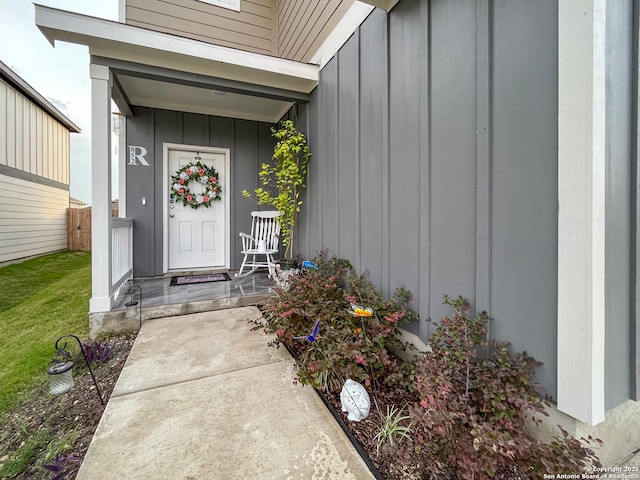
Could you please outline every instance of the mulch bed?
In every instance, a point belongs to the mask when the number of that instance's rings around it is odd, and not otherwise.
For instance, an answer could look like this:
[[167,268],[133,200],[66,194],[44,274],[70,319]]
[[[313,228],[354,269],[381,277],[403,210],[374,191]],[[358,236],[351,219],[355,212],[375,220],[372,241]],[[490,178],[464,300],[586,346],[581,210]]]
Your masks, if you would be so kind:
[[[0,422],[0,465],[11,460],[15,453],[39,433],[48,430],[54,440],[65,440],[75,429],[77,435],[72,445],[61,454],[66,456],[71,454],[78,459],[65,462],[64,467],[68,474],[65,478],[75,478],[82,459],[85,455],[105,408],[100,401],[86,366],[81,375],[74,373],[75,387],[67,393],[55,396],[48,394],[48,383],[43,383],[35,388],[15,410]],[[106,339],[112,349],[112,354],[105,364],[93,369],[106,405],[135,340],[137,334],[124,334]],[[44,469],[46,452],[40,446],[19,473],[10,477],[21,480],[51,478],[51,473]],[[54,459],[46,462],[46,464],[56,463]]]
[[387,411],[387,406],[400,408],[418,401],[415,395],[405,390],[384,388],[379,388],[376,394],[370,393],[372,403],[369,416],[361,422],[348,421],[346,413],[341,412],[341,402],[338,394],[319,392],[329,404],[334,416],[338,415],[351,434],[350,436],[357,441],[356,447],[364,457],[365,461],[373,465],[372,473],[379,479],[390,480],[419,480],[431,478],[422,469],[420,465],[407,462],[405,457],[401,457],[391,452],[386,453],[383,447],[378,454],[377,443],[374,438],[379,431],[383,421],[383,416]]
[[[359,422],[351,421],[347,418],[348,412],[341,412],[340,392],[326,392],[315,389],[317,393],[322,399],[370,468],[375,477],[379,480],[428,480],[432,478],[426,473],[417,456],[412,455],[413,446],[406,444],[393,449],[384,446],[379,449],[375,437],[384,422],[383,416],[387,414],[387,407],[403,408],[417,403],[421,400],[417,394],[401,388],[391,388],[378,381],[374,392],[369,389],[371,404],[370,413],[367,418]],[[298,345],[284,346],[295,359],[302,347]],[[408,414],[405,409],[404,415]]]

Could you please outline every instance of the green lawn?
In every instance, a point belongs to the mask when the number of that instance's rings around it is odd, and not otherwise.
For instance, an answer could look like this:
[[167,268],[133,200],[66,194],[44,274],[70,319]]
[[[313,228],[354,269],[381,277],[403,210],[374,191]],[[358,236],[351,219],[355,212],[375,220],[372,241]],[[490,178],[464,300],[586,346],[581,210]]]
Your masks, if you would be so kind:
[[86,252],[64,252],[48,255],[0,268],[0,366],[0,419],[36,384],[46,378],[46,369],[55,353],[54,345],[57,338],[68,333],[73,333],[82,339],[88,335],[88,314],[91,289],[91,254]]

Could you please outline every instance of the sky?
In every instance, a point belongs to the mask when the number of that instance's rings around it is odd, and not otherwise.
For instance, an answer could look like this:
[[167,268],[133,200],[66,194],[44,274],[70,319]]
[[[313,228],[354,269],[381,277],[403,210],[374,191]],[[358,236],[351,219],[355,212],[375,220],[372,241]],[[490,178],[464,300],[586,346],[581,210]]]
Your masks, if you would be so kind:
[[[71,169],[70,196],[91,204],[91,161],[90,156],[91,134],[91,96],[89,70],[89,54],[86,46],[57,42],[54,48],[34,24],[35,10],[32,0],[0,0],[0,59],[66,116],[82,130],[81,134],[71,133]],[[118,0],[36,0],[38,4],[112,20],[118,20]]]

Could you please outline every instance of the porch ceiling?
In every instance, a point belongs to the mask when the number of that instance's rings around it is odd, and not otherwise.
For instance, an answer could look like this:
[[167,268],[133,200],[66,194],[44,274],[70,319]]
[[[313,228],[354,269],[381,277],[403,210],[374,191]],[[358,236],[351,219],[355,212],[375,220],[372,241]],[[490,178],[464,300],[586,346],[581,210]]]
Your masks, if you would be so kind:
[[309,99],[309,94],[221,78],[102,57],[92,56],[91,63],[109,67],[114,77],[112,96],[121,111],[127,115],[131,115],[130,105],[135,105],[206,114],[269,122],[277,122],[289,108],[292,102],[306,103]]
[[130,105],[134,105],[203,114],[275,123],[284,115],[292,103],[265,98],[189,86],[121,75],[116,75],[124,94],[128,99]]
[[118,93],[114,98],[129,105],[119,105],[126,112],[131,105],[136,105],[270,122],[277,122],[293,102],[305,102],[318,81],[318,66],[228,48],[106,20],[48,7],[36,5],[36,24],[53,46],[58,41],[87,45],[92,58],[112,69]]

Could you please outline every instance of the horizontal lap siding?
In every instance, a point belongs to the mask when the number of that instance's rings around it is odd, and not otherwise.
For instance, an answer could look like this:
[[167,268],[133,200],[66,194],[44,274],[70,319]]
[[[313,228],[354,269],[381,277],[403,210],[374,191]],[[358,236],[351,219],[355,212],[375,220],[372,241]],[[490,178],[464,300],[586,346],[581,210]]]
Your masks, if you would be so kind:
[[69,131],[62,125],[28,98],[4,81],[0,79],[0,164],[3,168],[0,180],[3,187],[0,191],[0,262],[66,249],[67,245],[66,230],[66,210],[69,206]]
[[128,24],[228,47],[269,55],[277,54],[272,41],[274,34],[273,30],[274,0],[242,0],[240,12],[193,0],[127,0],[126,9],[126,20]]
[[278,0],[278,12],[277,16],[278,32],[278,53],[279,57],[305,62],[309,61],[354,2],[354,0]]
[[242,0],[240,12],[193,0],[126,0],[126,23],[131,25],[233,48],[304,62],[309,62],[334,28],[356,0]]
[[28,181],[0,174],[0,183],[4,186],[0,191],[0,262],[60,250],[66,249],[67,245],[66,232],[66,210],[69,205],[69,195],[68,191],[44,185],[36,185]]

